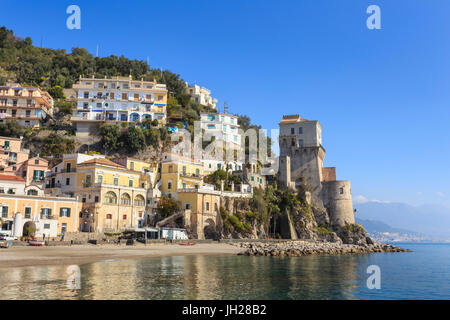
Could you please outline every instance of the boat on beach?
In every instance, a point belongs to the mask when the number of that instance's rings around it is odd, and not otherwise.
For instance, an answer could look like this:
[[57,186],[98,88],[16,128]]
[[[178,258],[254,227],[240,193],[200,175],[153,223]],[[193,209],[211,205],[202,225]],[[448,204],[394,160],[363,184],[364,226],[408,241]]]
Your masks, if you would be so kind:
[[31,240],[29,242],[30,247],[31,246],[43,246],[45,245],[45,241]]

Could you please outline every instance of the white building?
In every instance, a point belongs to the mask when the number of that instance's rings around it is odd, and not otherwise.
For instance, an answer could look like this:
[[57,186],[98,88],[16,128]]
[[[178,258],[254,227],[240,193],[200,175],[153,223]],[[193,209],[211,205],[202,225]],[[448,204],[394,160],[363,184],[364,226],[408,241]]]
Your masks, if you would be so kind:
[[186,82],[186,87],[187,93],[191,96],[193,100],[202,105],[210,107],[216,110],[217,110],[217,106],[218,100],[211,97],[211,92],[208,88],[201,87],[195,84],[191,86],[187,83]]
[[132,76],[128,77],[117,77],[109,79],[87,78],[80,78],[77,84],[72,85],[76,95],[76,109],[73,114],[72,119],[77,125],[77,134],[82,133],[89,129],[95,123],[110,121],[117,122],[141,122],[146,119],[157,120],[161,123],[165,123],[166,117],[167,96],[168,92],[165,84],[159,84],[154,81],[132,80]]
[[[214,136],[216,140],[224,141],[227,145],[227,148],[231,147],[237,150],[241,149],[242,138],[239,132],[238,117],[236,116],[225,113],[201,113],[201,128],[205,131],[205,135],[208,134]],[[240,161],[232,161],[226,162],[221,159],[211,159],[206,155],[202,161],[205,172],[212,172],[221,169],[226,170],[228,165],[229,170],[236,171],[242,170],[243,163]]]

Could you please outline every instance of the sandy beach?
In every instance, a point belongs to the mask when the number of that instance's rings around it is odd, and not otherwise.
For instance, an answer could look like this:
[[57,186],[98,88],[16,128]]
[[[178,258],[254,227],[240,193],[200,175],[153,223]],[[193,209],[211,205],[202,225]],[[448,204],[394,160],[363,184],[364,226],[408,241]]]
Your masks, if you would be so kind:
[[244,250],[232,245],[222,243],[202,244],[200,243],[193,246],[182,246],[178,244],[156,244],[135,246],[101,245],[86,245],[35,247],[13,247],[6,249],[0,249],[0,268],[32,266],[45,265],[66,265],[75,264],[79,265],[109,259],[135,259],[149,257],[196,255],[235,255]]

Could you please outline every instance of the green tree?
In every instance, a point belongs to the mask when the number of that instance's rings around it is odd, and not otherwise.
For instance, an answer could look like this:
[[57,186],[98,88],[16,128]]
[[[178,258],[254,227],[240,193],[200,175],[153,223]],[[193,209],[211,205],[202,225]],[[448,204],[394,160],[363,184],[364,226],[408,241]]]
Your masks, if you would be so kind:
[[163,219],[168,217],[178,212],[180,209],[179,203],[177,202],[173,199],[162,196],[157,205],[157,214]]
[[101,142],[100,142],[102,147],[107,153],[117,151],[122,147],[122,143],[120,141],[120,135],[121,137],[120,129],[119,125],[115,124],[104,124],[99,127],[101,137]]
[[126,131],[122,134],[122,140],[124,144],[124,145],[129,153],[136,153],[146,147],[145,141],[145,137],[143,132],[142,129],[134,125],[128,127]]
[[16,120],[7,120],[6,122],[2,123],[0,123],[0,136],[18,138],[24,134],[24,130],[21,128]]

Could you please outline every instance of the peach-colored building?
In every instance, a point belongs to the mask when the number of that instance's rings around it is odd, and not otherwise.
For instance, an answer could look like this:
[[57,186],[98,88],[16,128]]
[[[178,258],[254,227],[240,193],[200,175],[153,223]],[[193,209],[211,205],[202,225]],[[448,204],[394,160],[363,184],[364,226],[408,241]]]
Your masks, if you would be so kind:
[[26,188],[29,194],[37,195],[39,193],[44,192],[45,177],[50,170],[48,166],[48,161],[42,158],[38,157],[34,157],[16,165],[10,166],[4,169],[3,173],[7,175],[14,175],[22,177],[26,183]]
[[16,83],[9,83],[5,86],[0,86],[0,123],[10,119],[17,120],[20,126],[25,127],[39,127],[42,120],[46,120],[53,115],[53,99],[48,92],[44,91],[37,87],[26,87]]
[[26,161],[29,157],[29,151],[22,149],[22,139],[18,138],[4,137],[0,137],[0,172],[2,172],[5,168],[10,166],[13,167],[19,163]]

